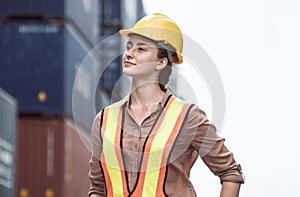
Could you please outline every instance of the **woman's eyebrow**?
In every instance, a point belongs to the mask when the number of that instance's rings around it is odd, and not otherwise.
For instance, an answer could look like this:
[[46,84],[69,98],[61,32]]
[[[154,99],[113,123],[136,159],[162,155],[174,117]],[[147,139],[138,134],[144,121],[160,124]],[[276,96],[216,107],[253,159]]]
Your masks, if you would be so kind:
[[[139,42],[135,44],[137,45],[138,46],[146,46],[150,48],[154,46],[151,46],[143,42]],[[128,40],[127,45],[133,46],[134,44],[133,42],[129,41]]]
[[129,41],[125,44],[128,45],[132,45],[134,44],[130,41]]
[[135,44],[138,46],[144,46],[151,47],[147,44],[142,42],[140,43]]

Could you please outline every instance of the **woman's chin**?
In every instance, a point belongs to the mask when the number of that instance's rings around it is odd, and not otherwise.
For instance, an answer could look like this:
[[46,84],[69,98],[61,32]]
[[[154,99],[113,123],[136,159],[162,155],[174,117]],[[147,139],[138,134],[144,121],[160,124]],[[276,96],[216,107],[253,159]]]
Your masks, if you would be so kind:
[[128,76],[132,76],[133,72],[132,74],[132,69],[129,67],[123,67],[123,74]]

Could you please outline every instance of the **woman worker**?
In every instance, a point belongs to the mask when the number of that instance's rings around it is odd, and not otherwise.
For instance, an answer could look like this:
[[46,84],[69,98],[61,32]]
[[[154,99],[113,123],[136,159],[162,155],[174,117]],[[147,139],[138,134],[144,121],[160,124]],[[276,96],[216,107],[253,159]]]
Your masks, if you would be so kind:
[[210,170],[219,177],[222,185],[221,197],[234,197],[239,195],[240,185],[244,181],[240,165],[236,163],[232,154],[224,144],[224,138],[219,137],[216,132],[216,128],[209,121],[204,112],[195,105],[186,102],[173,95],[167,88],[173,64],[180,64],[183,60],[181,55],[183,44],[182,34],[175,22],[165,15],[156,13],[140,19],[131,29],[119,30],[120,34],[128,38],[127,49],[123,56],[123,73],[132,78],[132,85],[130,94],[122,100],[105,108],[95,116],[92,131],[92,152],[89,175],[91,182],[89,197],[110,196],[123,196],[146,197],[162,196],[177,197],[194,197],[196,193],[189,178],[190,170],[199,155]]

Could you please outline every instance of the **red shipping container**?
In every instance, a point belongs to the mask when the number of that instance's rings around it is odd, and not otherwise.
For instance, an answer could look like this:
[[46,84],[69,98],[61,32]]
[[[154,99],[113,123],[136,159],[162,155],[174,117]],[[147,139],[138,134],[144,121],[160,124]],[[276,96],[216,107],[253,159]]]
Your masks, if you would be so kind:
[[85,133],[78,134],[71,120],[60,118],[54,118],[36,117],[24,116],[19,118],[17,138],[16,165],[16,196],[19,197],[77,197],[87,196],[89,185],[88,173],[90,153],[88,149],[84,144],[88,144],[89,135]]

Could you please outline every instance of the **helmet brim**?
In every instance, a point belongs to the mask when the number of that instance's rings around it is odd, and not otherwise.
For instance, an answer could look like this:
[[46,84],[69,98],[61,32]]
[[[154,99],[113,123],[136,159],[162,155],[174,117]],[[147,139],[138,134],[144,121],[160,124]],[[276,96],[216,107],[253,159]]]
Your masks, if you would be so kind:
[[118,31],[120,32],[119,33],[124,36],[127,37],[129,37],[129,34],[132,32],[128,29],[122,29]]

